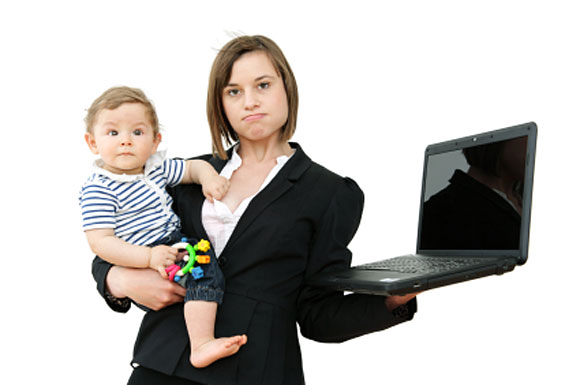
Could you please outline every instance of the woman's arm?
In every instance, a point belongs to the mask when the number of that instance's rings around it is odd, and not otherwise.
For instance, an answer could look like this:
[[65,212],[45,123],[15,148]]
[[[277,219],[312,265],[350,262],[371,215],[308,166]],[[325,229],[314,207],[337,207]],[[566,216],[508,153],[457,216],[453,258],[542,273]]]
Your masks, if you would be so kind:
[[106,278],[106,286],[110,294],[116,298],[129,298],[135,302],[145,306],[153,310],[159,310],[165,307],[176,303],[183,302],[186,290],[181,286],[173,282],[163,278],[157,273],[150,269],[141,269],[129,268],[118,266],[112,266]]
[[[301,290],[298,301],[298,320],[304,337],[323,342],[340,342],[372,332],[382,330],[411,319],[416,310],[416,301],[413,295],[402,297],[386,297],[358,294],[345,295],[341,292],[328,290],[311,286],[304,286]],[[348,249],[348,245],[356,232],[361,218],[364,199],[364,195],[354,181],[345,178],[335,190],[324,216],[316,227],[305,278],[320,272],[345,269],[351,265],[351,253]]]
[[158,310],[175,303],[182,302],[185,295],[185,290],[182,286],[163,278],[156,271],[149,269],[137,269],[114,266],[98,257],[93,260],[92,269],[93,276],[97,284],[98,291],[112,310],[119,312],[127,312],[130,308],[131,300],[154,310]]

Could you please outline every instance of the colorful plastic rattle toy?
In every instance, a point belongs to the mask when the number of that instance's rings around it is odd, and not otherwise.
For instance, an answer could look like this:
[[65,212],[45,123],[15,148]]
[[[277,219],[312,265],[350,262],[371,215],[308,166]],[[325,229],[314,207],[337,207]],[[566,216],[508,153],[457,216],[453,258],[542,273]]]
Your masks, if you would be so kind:
[[198,255],[197,252],[206,252],[210,249],[210,245],[208,241],[203,239],[201,240],[194,246],[188,243],[186,238],[183,238],[181,242],[172,245],[174,248],[187,250],[188,254],[182,259],[187,262],[185,266],[181,267],[179,265],[173,264],[165,269],[168,275],[168,279],[178,282],[187,274],[190,273],[196,281],[204,276],[203,269],[199,266],[194,267],[195,263],[200,264],[208,264],[210,261],[210,255]]

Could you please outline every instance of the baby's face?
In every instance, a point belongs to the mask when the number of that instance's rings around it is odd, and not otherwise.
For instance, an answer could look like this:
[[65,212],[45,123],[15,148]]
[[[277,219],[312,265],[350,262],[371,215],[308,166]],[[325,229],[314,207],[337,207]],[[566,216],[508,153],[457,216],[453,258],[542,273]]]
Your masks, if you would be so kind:
[[92,152],[100,155],[105,164],[105,169],[116,174],[138,174],[143,172],[144,165],[149,157],[156,152],[161,139],[161,134],[155,134],[147,113],[145,106],[139,103],[126,103],[113,110],[106,109],[99,112],[92,133],[85,134],[85,138]]

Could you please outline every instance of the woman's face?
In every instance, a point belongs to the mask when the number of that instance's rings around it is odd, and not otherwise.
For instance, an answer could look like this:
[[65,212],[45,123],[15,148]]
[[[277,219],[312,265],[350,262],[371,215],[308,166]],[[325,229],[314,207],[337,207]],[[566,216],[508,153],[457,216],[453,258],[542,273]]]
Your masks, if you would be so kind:
[[223,91],[222,100],[225,113],[229,122],[241,140],[260,141],[271,139],[278,140],[281,128],[286,122],[288,118],[288,105],[286,91],[283,81],[266,53],[259,51],[253,51],[243,55],[234,63],[229,81]]

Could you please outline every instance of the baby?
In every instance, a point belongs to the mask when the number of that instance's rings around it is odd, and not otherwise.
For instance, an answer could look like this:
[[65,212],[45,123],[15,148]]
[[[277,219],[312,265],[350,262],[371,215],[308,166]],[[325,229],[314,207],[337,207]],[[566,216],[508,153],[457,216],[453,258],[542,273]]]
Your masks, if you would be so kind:
[[[180,221],[171,208],[172,198],[164,188],[182,183],[199,183],[207,200],[221,199],[228,190],[229,180],[218,175],[209,163],[201,160],[187,160],[165,159],[164,154],[156,151],[161,139],[156,112],[152,104],[141,90],[127,87],[112,87],[93,102],[87,113],[85,139],[91,151],[101,156],[95,163],[93,173],[84,184],[80,194],[83,228],[92,251],[103,259],[115,265],[137,268],[151,268],[157,270],[163,277],[167,277],[165,269],[176,261],[179,250],[168,245],[181,240]],[[205,367],[219,359],[235,354],[247,341],[246,335],[220,338],[214,338],[214,325],[217,309],[223,298],[224,280],[214,257],[204,270],[205,276],[202,280],[187,279],[184,313],[190,339],[191,349],[190,361],[194,367]]]

